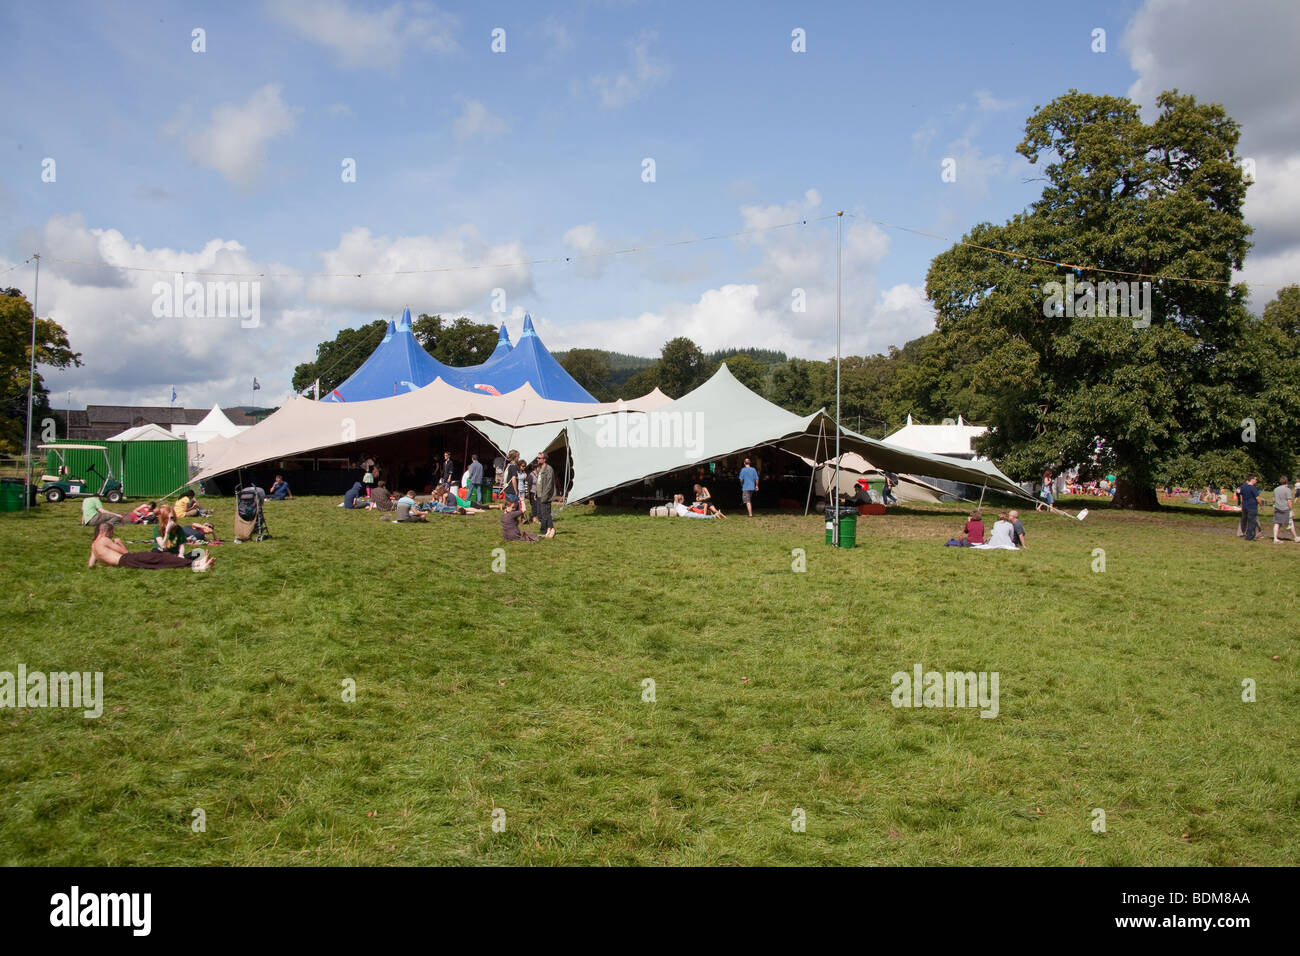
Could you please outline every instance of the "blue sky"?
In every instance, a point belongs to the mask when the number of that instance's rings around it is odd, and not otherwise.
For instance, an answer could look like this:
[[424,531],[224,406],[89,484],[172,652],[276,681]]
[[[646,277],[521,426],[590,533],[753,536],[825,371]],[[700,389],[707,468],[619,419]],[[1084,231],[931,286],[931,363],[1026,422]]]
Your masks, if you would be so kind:
[[[763,345],[818,359],[834,350],[834,221],[612,258],[494,270],[465,267],[664,243],[850,211],[845,224],[845,350],[879,352],[933,328],[923,291],[926,267],[946,244],[871,224],[867,216],[956,238],[980,220],[1003,221],[1033,200],[1040,188],[1014,150],[1029,112],[1070,88],[1116,95],[1162,88],[1167,74],[1198,95],[1250,104],[1256,97],[1207,64],[1184,76],[1187,23],[1205,43],[1217,28],[1212,4],[1178,0],[1076,4],[994,3],[834,4],[577,3],[544,11],[523,2],[468,5],[292,0],[278,3],[9,5],[0,16],[0,54],[9,65],[5,108],[10,144],[0,155],[0,270],[43,251],[41,311],[64,323],[86,367],[47,375],[53,392],[85,401],[165,402],[174,383],[187,405],[246,402],[252,375],[278,398],[297,364],[341,327],[411,309],[506,322],[515,335],[528,309],[550,347],[592,346],[649,354],[677,333],[708,347]],[[150,286],[179,268],[296,275],[261,281],[258,326],[224,318],[157,318]],[[1285,132],[1260,143],[1280,169],[1300,152]],[[392,272],[412,269],[455,270],[363,279],[311,279],[309,272]],[[1266,250],[1284,273],[1296,263],[1289,232]],[[30,266],[0,279],[31,293]],[[160,270],[152,273],[73,265],[68,260]],[[490,311],[495,288],[506,291],[506,315]],[[1106,53],[1091,51],[1093,29],[1106,29]],[[955,159],[957,182],[941,181],[941,162]],[[205,30],[206,53],[192,52],[192,29]],[[806,53],[791,51],[793,29],[806,31]],[[356,160],[356,182],[341,181],[343,159]],[[790,309],[794,288],[806,291],[807,312]],[[505,29],[505,53],[491,51],[493,29]],[[56,181],[41,181],[44,158],[56,160]],[[643,159],[655,160],[655,182],[642,182]]]

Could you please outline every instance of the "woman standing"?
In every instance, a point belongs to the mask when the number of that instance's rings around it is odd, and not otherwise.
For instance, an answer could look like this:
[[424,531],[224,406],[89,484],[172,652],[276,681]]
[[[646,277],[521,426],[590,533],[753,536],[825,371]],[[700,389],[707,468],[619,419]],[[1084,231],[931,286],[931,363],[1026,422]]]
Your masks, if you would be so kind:
[[1053,507],[1055,499],[1054,496],[1054,479],[1050,470],[1043,472],[1042,481],[1042,486],[1039,494],[1040,502],[1036,504],[1036,510],[1041,511],[1045,503],[1049,510]]

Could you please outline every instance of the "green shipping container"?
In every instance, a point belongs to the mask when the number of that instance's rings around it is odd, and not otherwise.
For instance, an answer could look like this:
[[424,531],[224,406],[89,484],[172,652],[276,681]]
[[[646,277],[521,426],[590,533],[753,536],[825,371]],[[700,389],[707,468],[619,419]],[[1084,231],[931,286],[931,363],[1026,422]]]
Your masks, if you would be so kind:
[[115,474],[123,481],[124,495],[133,498],[160,498],[172,495],[189,483],[188,443],[183,440],[160,440],[153,441],[107,442]]

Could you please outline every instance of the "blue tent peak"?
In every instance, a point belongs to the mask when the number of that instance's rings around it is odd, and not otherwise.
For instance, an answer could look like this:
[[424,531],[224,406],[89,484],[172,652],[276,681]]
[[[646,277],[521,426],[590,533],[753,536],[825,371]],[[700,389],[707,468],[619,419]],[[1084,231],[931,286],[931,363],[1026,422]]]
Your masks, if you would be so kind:
[[402,314],[396,325],[396,331],[411,331],[411,318],[409,308],[405,308]]
[[393,320],[389,320],[384,337],[381,343],[382,344],[389,342],[395,333],[395,328]]
[[536,337],[537,334],[534,328],[530,313],[526,313],[524,321],[523,330],[521,335],[521,339],[529,337]]
[[499,329],[498,344],[504,344],[510,347],[511,343],[506,325],[502,323]]

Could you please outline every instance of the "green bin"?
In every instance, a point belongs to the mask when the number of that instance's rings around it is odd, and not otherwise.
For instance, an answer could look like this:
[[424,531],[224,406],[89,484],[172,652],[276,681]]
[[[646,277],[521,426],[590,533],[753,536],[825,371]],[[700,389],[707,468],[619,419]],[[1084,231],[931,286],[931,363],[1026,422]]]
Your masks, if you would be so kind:
[[26,484],[22,479],[6,478],[0,480],[0,512],[17,512],[25,510],[25,504],[24,500]]
[[839,548],[851,549],[855,547],[856,535],[856,521],[857,515],[852,513],[842,515],[839,519]]

